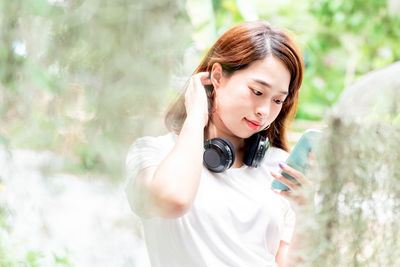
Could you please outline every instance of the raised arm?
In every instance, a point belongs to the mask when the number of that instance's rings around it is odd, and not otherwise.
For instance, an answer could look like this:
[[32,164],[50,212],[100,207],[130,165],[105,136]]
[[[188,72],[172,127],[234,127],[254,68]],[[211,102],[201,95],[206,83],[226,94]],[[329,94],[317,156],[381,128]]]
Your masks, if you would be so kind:
[[176,143],[170,152],[157,167],[150,167],[142,170],[136,179],[135,188],[135,192],[141,192],[142,197],[140,211],[143,214],[160,216],[166,218],[174,218],[182,216],[192,205],[198,189],[202,168],[202,161],[204,134],[204,128],[208,120],[208,107],[207,98],[203,84],[209,84],[208,73],[199,73],[191,77],[185,96],[185,105],[187,113],[187,117],[184,123]]

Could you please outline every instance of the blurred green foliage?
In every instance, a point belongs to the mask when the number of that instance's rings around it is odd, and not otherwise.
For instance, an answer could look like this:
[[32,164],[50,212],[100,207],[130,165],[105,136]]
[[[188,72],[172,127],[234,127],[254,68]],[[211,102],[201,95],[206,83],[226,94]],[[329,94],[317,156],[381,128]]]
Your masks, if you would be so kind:
[[119,179],[123,178],[123,161],[129,145],[136,137],[146,134],[157,134],[163,131],[162,114],[166,106],[177,94],[183,85],[181,81],[188,77],[206,51],[221,33],[232,26],[245,20],[264,19],[276,25],[290,29],[296,34],[305,58],[306,69],[297,118],[302,119],[320,120],[329,106],[335,102],[343,88],[368,71],[384,66],[400,59],[400,50],[396,49],[400,38],[400,18],[395,8],[387,7],[394,1],[356,0],[305,0],[301,1],[223,0],[155,0],[145,1],[73,0],[65,1],[51,0],[18,0],[12,1],[0,0],[0,145],[33,149],[49,149],[67,156],[72,162],[70,170],[95,172]]
[[216,32],[221,33],[228,28],[246,19],[264,19],[275,25],[287,28],[296,34],[302,50],[306,65],[304,81],[300,96],[300,100],[297,118],[304,119],[318,120],[322,119],[326,111],[337,99],[343,88],[367,72],[387,65],[400,59],[400,52],[398,44],[400,37],[400,8],[394,4],[393,8],[388,6],[395,1],[355,0],[348,1],[344,0],[264,1],[258,0],[245,1],[236,0],[213,0],[213,4],[216,21]]
[[128,145],[136,137],[157,126],[150,118],[158,117],[167,100],[167,89],[173,68],[190,42],[190,28],[183,1],[130,1],[126,0],[112,1],[105,0],[33,1],[23,0],[9,1],[1,0],[0,35],[0,139],[2,143],[17,147],[36,149],[49,149],[63,154],[70,158],[76,170],[99,172],[113,178],[122,179],[123,162]]
[[398,48],[398,40],[400,40],[400,11],[395,15],[391,15],[386,1],[377,1],[373,0],[363,1],[357,0],[351,1],[337,0],[331,1],[321,0],[313,2],[310,6],[310,14],[316,18],[315,28],[311,30],[315,35],[308,37],[305,51],[306,61],[308,66],[300,105],[299,116],[315,118],[319,118],[318,114],[313,113],[314,108],[324,110],[335,102],[344,87],[350,85],[353,81],[369,71],[380,68],[400,59],[400,52]]

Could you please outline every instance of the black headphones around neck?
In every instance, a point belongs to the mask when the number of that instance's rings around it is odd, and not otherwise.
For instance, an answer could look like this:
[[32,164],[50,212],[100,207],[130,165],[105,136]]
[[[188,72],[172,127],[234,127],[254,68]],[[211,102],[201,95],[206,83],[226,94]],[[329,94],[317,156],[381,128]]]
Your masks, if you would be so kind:
[[[222,172],[228,169],[233,165],[235,158],[235,150],[233,144],[228,140],[224,138],[218,138],[218,137],[210,140],[206,140],[204,143],[205,150],[203,154],[203,162],[206,167],[211,171],[217,173]],[[244,164],[251,167],[258,167],[266,152],[269,147],[269,143],[268,138],[264,136],[259,133],[257,133],[245,140],[246,144],[246,148],[244,158]]]

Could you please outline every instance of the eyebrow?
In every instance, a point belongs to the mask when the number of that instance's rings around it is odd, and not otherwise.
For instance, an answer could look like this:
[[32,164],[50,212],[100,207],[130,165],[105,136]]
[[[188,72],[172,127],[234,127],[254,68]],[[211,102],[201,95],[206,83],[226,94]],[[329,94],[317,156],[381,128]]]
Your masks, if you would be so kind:
[[[262,85],[263,86],[270,88],[272,88],[272,86],[270,84],[263,80],[259,79],[255,78],[257,79],[252,79],[253,81]],[[288,95],[288,91],[284,90],[282,90],[279,92],[285,95]]]

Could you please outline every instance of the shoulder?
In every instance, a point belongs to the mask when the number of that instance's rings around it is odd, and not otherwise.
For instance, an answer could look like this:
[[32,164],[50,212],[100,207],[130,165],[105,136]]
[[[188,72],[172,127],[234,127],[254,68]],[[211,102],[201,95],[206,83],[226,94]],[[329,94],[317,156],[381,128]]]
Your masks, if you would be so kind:
[[286,159],[288,157],[289,153],[286,151],[280,148],[271,146],[267,151],[266,154],[268,154],[275,157],[282,157]]
[[128,154],[134,152],[146,152],[147,149],[151,149],[151,150],[155,149],[161,151],[159,150],[164,150],[174,145],[176,141],[177,137],[177,135],[171,132],[164,135],[158,136],[147,136],[141,137],[137,139],[130,145],[129,149]]
[[265,154],[264,159],[264,164],[271,167],[274,166],[274,167],[280,163],[278,162],[285,162],[287,158],[289,155],[289,153],[284,150],[280,148],[274,147],[269,147]]
[[139,166],[144,167],[157,164],[172,148],[176,142],[178,136],[173,133],[169,133],[164,135],[158,136],[147,136],[141,137],[135,140],[130,146],[128,150],[125,163],[128,168],[136,168]]
[[[280,170],[279,163],[286,162],[287,156],[288,158],[289,153],[282,149],[275,147],[270,147],[266,152],[263,160],[261,164],[261,168],[264,172],[266,171],[269,173],[272,171],[279,174]],[[269,177],[271,184],[273,180],[273,177],[269,174]]]
[[140,137],[135,140],[130,147],[131,148],[139,146],[143,146],[147,145],[151,146],[152,145],[160,145],[162,146],[167,145],[171,143],[175,143],[176,141],[177,135],[171,132],[167,133],[168,134],[157,136],[146,136]]

